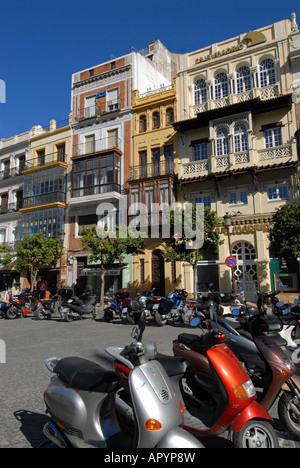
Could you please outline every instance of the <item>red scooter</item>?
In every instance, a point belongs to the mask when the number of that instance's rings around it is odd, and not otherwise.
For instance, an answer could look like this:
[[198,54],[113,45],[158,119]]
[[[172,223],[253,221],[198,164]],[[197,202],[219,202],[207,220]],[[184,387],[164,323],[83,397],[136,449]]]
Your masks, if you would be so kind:
[[34,296],[23,293],[17,297],[11,298],[9,307],[6,312],[5,317],[10,320],[23,317],[30,316],[34,316],[35,318],[39,318],[39,313],[40,301]]
[[[155,357],[164,367],[180,400],[184,402],[184,428],[198,437],[205,436],[217,436],[229,430],[231,434],[234,446],[238,448],[278,448],[278,438],[271,424],[272,419],[266,410],[255,401],[257,396],[251,380],[241,364],[225,343],[226,337],[221,331],[210,330],[202,335],[182,334],[173,343],[173,351],[176,357],[159,355]],[[121,363],[117,359],[114,363],[115,372],[119,374],[121,383],[126,390],[128,376],[132,368]],[[147,355],[147,346],[153,346],[153,344],[145,344],[141,347]],[[121,397],[127,405],[126,393]]]

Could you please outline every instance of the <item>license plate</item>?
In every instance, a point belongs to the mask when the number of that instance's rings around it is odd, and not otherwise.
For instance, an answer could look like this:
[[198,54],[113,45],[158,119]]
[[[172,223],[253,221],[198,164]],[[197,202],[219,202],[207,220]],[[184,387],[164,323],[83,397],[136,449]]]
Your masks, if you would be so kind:
[[153,310],[157,310],[159,308],[159,304],[154,304],[153,309]]
[[123,308],[122,311],[123,314],[127,314],[127,308]]

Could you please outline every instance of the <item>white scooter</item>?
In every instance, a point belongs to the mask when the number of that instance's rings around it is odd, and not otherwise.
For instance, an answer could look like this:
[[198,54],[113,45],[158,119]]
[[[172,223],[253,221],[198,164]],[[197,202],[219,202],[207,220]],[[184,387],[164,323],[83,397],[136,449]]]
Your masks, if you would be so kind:
[[141,342],[141,338],[146,322],[145,313],[141,313],[141,332],[138,337],[136,328],[134,336],[137,340],[128,347],[124,348],[115,348],[119,362],[123,360],[126,366],[131,365],[127,354],[134,362],[134,367],[129,377],[129,386],[135,425],[134,436],[128,431],[122,431],[117,417],[124,409],[117,394],[120,389],[119,378],[115,372],[106,370],[97,364],[79,357],[71,357],[62,359],[52,358],[45,361],[49,370],[55,374],[44,394],[45,403],[51,419],[44,427],[44,433],[50,442],[60,448],[166,448],[170,449],[187,448],[204,448],[197,439],[182,428],[183,420],[180,403],[177,398],[167,374],[161,365],[153,359],[155,355],[155,345],[152,353],[146,353]]

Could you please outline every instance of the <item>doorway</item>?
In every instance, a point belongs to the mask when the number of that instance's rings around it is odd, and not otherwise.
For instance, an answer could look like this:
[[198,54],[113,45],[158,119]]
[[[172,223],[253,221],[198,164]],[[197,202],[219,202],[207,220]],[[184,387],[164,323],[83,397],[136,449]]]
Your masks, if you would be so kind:
[[155,250],[152,254],[152,288],[155,288],[155,293],[153,294],[160,296],[165,296],[165,273],[164,258],[163,258],[160,250]]
[[254,246],[248,242],[242,241],[234,245],[232,249],[232,255],[236,257],[237,261],[237,265],[234,269],[234,271],[237,287],[242,287],[244,291],[246,301],[256,302],[257,296],[256,292],[258,288],[257,274],[257,270],[255,261],[256,257],[256,250]]

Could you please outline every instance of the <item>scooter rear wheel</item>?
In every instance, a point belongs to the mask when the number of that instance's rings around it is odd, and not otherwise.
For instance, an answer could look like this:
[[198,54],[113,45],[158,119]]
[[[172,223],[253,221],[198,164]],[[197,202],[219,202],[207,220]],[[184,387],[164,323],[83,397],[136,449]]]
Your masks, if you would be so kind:
[[300,419],[297,414],[300,410],[300,403],[297,398],[290,393],[284,392],[281,396],[278,403],[278,412],[279,418],[282,423],[287,431],[294,436],[295,440],[300,440]]
[[17,310],[12,306],[13,307],[11,307],[7,310],[5,315],[8,320],[12,320],[17,318],[19,314]]
[[249,420],[240,431],[233,434],[233,443],[236,448],[279,448],[278,438],[275,431],[270,423],[266,421],[256,420]]

